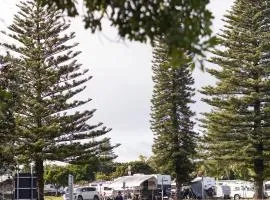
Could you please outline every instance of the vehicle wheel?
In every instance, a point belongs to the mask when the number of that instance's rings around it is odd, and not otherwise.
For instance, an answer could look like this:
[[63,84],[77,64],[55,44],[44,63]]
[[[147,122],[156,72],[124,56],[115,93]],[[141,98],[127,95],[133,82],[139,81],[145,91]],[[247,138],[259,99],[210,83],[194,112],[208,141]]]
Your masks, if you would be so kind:
[[94,196],[94,200],[99,200],[98,196]]
[[77,200],[83,200],[82,196],[78,196]]
[[234,200],[240,200],[240,196],[237,194],[235,195],[234,196]]

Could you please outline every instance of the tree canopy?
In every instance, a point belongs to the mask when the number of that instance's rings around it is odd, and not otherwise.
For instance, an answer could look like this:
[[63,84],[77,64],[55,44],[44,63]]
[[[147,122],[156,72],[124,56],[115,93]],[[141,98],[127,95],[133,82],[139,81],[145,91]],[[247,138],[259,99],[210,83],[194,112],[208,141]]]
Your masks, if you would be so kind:
[[210,60],[219,66],[213,69],[208,69],[209,73],[217,79],[217,83],[213,86],[208,86],[203,89],[203,94],[207,95],[204,101],[209,104],[212,108],[211,112],[205,114],[204,125],[206,129],[204,141],[204,147],[207,159],[230,161],[243,165],[252,170],[252,178],[255,182],[256,198],[262,199],[263,189],[263,181],[265,177],[265,167],[269,165],[270,157],[270,128],[270,117],[269,74],[270,70],[269,66],[269,39],[270,39],[268,18],[269,12],[269,1],[237,0],[231,11],[225,17],[226,26],[220,35],[220,43],[223,47],[212,52],[216,55]]
[[5,84],[1,82],[0,91],[0,103],[1,101],[0,108],[0,142],[1,140],[0,147],[0,174],[5,173],[9,173],[9,170],[15,169],[14,168],[16,164],[14,158],[14,151],[13,146],[16,138],[14,137],[15,135],[15,121],[13,113],[14,105],[14,98],[12,94],[6,90]]
[[[197,54],[202,54],[204,50],[214,43],[212,39],[208,40],[211,33],[211,24],[212,14],[207,8],[208,0],[188,0],[176,1],[158,0],[154,1],[144,0],[121,0],[105,1],[83,0],[83,10],[82,17],[86,28],[90,28],[93,33],[97,30],[102,30],[102,20],[105,19],[109,20],[112,26],[118,29],[119,36],[126,39],[144,42],[149,41],[153,44],[155,39],[160,39],[165,36],[167,45],[171,53],[175,56],[187,51]],[[56,5],[58,9],[65,11],[70,16],[74,17],[82,14],[77,10],[81,6],[75,0],[39,0],[43,5],[47,5],[51,6]],[[205,42],[201,42],[203,38]]]
[[162,167],[162,173],[170,174],[175,177],[177,190],[177,198],[181,198],[179,196],[182,185],[190,180],[190,174],[193,169],[192,159],[195,154],[196,141],[197,135],[193,130],[194,123],[191,118],[195,115],[191,110],[189,105],[193,103],[192,98],[194,94],[193,84],[194,84],[189,65],[190,60],[188,56],[177,58],[183,60],[180,62],[186,62],[186,64],[181,66],[175,66],[171,61],[167,45],[160,41],[153,52],[153,75],[154,87],[152,99],[151,114],[151,128],[154,133],[154,143],[152,147],[154,155],[154,160],[158,166]]
[[[90,119],[94,116],[95,109],[82,110],[78,111],[79,107],[90,102],[90,98],[86,99],[78,98],[76,95],[85,90],[85,84],[92,78],[88,73],[88,69],[83,69],[76,59],[81,52],[73,50],[79,45],[71,40],[75,38],[75,33],[68,33],[69,24],[66,24],[62,17],[61,13],[52,8],[48,9],[42,6],[36,1],[26,1],[19,4],[19,11],[14,17],[14,21],[8,28],[8,32],[3,34],[12,39],[7,43],[0,44],[7,49],[7,54],[2,57],[3,67],[1,73],[1,77],[7,84],[7,89],[18,97],[14,108],[14,114],[16,126],[16,139],[15,144],[16,150],[15,154],[17,162],[25,163],[32,161],[35,163],[35,170],[37,174],[37,183],[39,199],[43,199],[43,176],[44,168],[43,163],[45,160],[66,162],[80,164],[85,164],[100,157],[104,160],[110,160],[116,157],[111,151],[115,146],[110,144],[110,138],[106,137],[106,133],[111,130],[102,125],[104,123],[90,124]],[[13,134],[12,132],[7,132],[6,137]]]

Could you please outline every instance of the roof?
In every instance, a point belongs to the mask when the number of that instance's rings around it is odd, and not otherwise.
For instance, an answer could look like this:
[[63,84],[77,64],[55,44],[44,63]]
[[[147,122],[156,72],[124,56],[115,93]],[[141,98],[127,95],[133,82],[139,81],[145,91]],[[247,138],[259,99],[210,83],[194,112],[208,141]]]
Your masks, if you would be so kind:
[[116,190],[122,190],[123,188],[124,185],[126,189],[127,188],[140,187],[143,182],[147,180],[153,180],[156,184],[157,180],[156,177],[153,175],[143,175],[139,174],[141,175],[126,176],[120,177],[114,181],[109,185],[108,186]]

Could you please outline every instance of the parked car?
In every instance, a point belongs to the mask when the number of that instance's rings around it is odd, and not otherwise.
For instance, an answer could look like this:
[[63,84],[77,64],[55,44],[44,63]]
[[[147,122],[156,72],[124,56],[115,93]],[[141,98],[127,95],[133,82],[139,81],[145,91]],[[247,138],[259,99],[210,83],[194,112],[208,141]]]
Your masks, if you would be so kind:
[[56,195],[57,194],[57,190],[55,186],[52,184],[47,184],[45,185],[44,186],[44,194],[49,195]]
[[68,187],[65,187],[63,191],[63,200],[69,200],[69,191]]
[[100,199],[99,194],[96,188],[97,187],[92,187],[86,186],[88,187],[81,187],[75,188],[73,193],[74,197],[74,200],[98,200]]
[[64,193],[63,196],[63,200],[69,200],[69,193]]

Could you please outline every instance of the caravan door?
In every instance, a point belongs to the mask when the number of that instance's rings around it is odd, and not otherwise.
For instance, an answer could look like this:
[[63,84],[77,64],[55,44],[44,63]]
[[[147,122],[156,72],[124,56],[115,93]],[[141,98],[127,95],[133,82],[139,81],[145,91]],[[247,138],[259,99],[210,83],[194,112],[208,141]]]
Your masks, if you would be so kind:
[[248,185],[244,186],[241,186],[242,194],[243,192],[243,197],[241,198],[249,198],[247,199],[252,198],[253,198],[255,194],[254,189],[254,188]]

